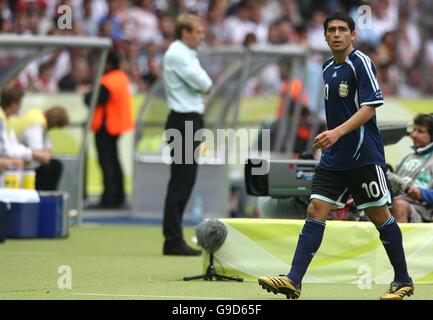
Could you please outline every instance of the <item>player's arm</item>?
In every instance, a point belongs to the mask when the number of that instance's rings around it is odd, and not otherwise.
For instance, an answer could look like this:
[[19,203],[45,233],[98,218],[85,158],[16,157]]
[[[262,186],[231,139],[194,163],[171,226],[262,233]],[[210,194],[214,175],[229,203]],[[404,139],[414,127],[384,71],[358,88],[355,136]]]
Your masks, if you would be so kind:
[[328,148],[335,144],[341,137],[357,129],[369,121],[375,114],[375,107],[366,105],[362,107],[350,118],[345,122],[339,126],[331,130],[325,131],[315,137],[313,146],[318,149],[321,148],[323,149]]

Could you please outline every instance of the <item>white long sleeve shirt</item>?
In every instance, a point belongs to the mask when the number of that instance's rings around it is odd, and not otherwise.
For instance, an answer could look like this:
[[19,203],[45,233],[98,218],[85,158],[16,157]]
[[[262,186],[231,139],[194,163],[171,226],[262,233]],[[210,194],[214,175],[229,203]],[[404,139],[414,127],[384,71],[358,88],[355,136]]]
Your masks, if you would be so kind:
[[20,137],[18,137],[18,141],[22,144],[34,150],[51,150],[53,146],[48,134],[42,125],[35,125],[28,128],[22,133]]
[[[35,125],[26,129],[18,138],[18,142],[32,150],[51,150],[53,146],[50,138],[49,137],[47,132],[42,125]],[[42,164],[38,161],[34,160],[32,162],[32,166],[36,168]]]
[[19,142],[13,130],[8,130],[7,125],[4,121],[0,119],[0,155],[7,157],[15,157],[20,158],[26,162],[31,161],[32,157],[32,150]]
[[163,65],[163,75],[164,85],[166,93],[168,105],[171,110],[182,113],[191,112],[196,112],[202,114],[204,110],[204,99],[203,94],[209,92],[212,86],[212,80],[201,66],[197,54],[196,50],[191,49],[180,40],[176,40],[170,46],[164,56]]

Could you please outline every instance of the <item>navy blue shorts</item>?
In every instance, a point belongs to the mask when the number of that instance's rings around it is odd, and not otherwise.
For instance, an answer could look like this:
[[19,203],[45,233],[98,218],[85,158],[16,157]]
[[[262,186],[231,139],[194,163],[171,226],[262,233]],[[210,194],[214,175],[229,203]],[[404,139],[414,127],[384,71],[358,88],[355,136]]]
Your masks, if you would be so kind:
[[370,165],[345,171],[341,171],[327,170],[317,166],[312,185],[312,193],[309,199],[318,199],[335,205],[340,208],[344,207],[345,202],[350,195],[353,198],[358,209],[363,209],[371,207],[379,207],[387,204],[391,204],[391,195],[389,191],[386,176],[382,167],[378,165]]

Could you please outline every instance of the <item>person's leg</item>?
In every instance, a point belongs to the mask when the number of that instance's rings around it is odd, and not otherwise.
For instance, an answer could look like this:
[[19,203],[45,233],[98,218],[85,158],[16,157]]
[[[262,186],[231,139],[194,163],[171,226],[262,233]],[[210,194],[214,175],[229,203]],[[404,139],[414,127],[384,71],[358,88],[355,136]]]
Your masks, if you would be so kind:
[[114,142],[112,145],[113,150],[112,151],[112,155],[113,185],[113,203],[116,205],[123,205],[125,202],[124,180],[124,176],[119,158],[118,147],[118,136],[113,137]]
[[301,230],[292,263],[291,269],[287,276],[269,277],[261,277],[257,280],[264,289],[277,293],[285,294],[288,298],[297,299],[300,295],[302,280],[312,259],[319,248],[322,241],[324,232],[326,219],[332,207],[336,205],[341,206],[347,194],[347,189],[341,172],[326,170],[317,167],[313,180],[311,200],[308,206],[306,216],[306,220],[302,230]]
[[49,165],[40,165],[35,171],[35,189],[39,191],[48,191],[52,190],[49,185],[50,183],[49,178],[50,172]]
[[398,223],[404,223],[408,222],[413,223],[420,223],[424,221],[430,221],[430,210],[421,204],[415,203],[412,199],[407,196],[398,196],[393,198],[391,210],[391,213],[394,217]]
[[[403,245],[401,230],[388,209],[387,204],[390,204],[391,198],[383,168],[378,165],[371,165],[353,170],[352,174],[347,176],[350,186],[350,190],[358,209],[364,210],[368,217],[377,228],[379,235],[395,273],[394,281],[389,292],[397,299],[402,299],[404,296],[412,294],[413,290],[412,281],[408,273]],[[403,286],[393,286],[395,283],[404,284]],[[385,296],[386,300],[390,297]]]
[[299,287],[301,286],[302,280],[312,259],[319,248],[322,241],[326,224],[325,221],[333,205],[333,204],[317,199],[312,199],[307,209],[306,220],[302,230],[299,236],[297,245],[293,259],[291,269],[287,276]]
[[197,172],[197,165],[195,164],[186,165],[173,163],[171,166],[171,173],[168,185],[164,208],[163,231],[164,237],[167,244],[175,244],[184,241],[182,229],[182,219],[185,207],[190,197],[194,184]]
[[[200,115],[197,119],[193,116],[171,113],[168,118],[167,122],[166,129],[176,129],[180,131],[183,140],[178,142],[171,140],[170,145],[181,143],[182,157],[182,163],[172,163],[170,171],[170,176],[167,189],[164,206],[163,227],[163,232],[165,240],[164,245],[164,253],[167,253],[170,247],[175,248],[180,246],[182,251],[187,251],[186,254],[196,255],[200,252],[187,247],[184,240],[182,229],[182,222],[184,211],[192,192],[196,179],[198,167],[194,160],[192,164],[186,163],[185,148],[185,138],[188,138],[185,133],[185,121],[192,121],[193,127],[193,133],[203,127],[203,123]],[[193,143],[193,150],[199,144]],[[172,153],[173,160],[178,158]]]
[[112,207],[120,204],[117,198],[119,193],[117,190],[119,189],[118,172],[116,169],[116,162],[118,162],[117,153],[117,142],[118,136],[109,135],[104,126],[95,134],[95,141],[99,162],[103,177],[103,192],[100,201],[100,205],[103,207]]
[[399,223],[406,223],[410,221],[411,208],[409,203],[403,199],[393,198],[391,212],[398,224]]
[[374,223],[380,235],[380,238],[387,253],[389,259],[394,269],[395,274],[394,281],[397,282],[411,282],[411,278],[409,276],[406,263],[401,230],[386,206],[365,208],[365,211],[370,220]]
[[[198,164],[193,157],[192,163],[187,163],[186,159],[184,159],[184,163],[185,163],[182,167],[183,177],[179,177],[184,181],[182,185],[178,190],[181,196],[181,200],[179,204],[180,211],[182,212],[182,216],[187,205],[193,190],[196,181],[198,170]],[[200,118],[196,120],[193,116],[193,134],[195,135],[196,131],[203,128],[203,120]],[[201,142],[197,141],[193,141],[193,152],[199,147]],[[183,148],[185,151],[185,144]]]
[[39,166],[35,171],[36,172],[35,183],[36,190],[45,191],[54,191],[58,189],[58,185],[60,180],[63,168],[62,164],[59,160],[55,159],[51,159],[48,164]]

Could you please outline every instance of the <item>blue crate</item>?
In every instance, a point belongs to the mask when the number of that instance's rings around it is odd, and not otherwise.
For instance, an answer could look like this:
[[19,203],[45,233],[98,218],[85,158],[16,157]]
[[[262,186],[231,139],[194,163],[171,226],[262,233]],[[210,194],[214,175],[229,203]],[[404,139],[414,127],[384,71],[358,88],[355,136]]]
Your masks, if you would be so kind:
[[6,226],[7,220],[7,213],[8,215],[7,205],[6,203],[0,202],[0,243],[4,242],[6,240],[7,230]]
[[67,206],[68,194],[64,192],[39,192],[40,203],[39,204],[39,214],[38,237],[43,238],[60,238],[68,236],[68,228],[69,224],[67,212]]
[[39,209],[39,203],[11,203],[9,212],[7,214],[7,224],[6,222],[7,236],[9,238],[36,238],[38,235]]

